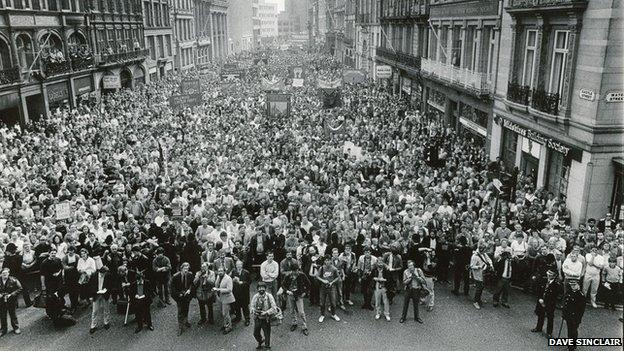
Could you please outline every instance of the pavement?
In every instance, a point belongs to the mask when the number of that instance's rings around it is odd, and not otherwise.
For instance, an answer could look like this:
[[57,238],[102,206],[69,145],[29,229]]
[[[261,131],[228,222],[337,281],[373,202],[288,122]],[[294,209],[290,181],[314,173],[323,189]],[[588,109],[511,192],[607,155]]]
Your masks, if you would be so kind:
[[[294,332],[290,332],[290,315],[285,313],[284,324],[272,328],[272,349],[293,351],[302,350],[426,350],[544,350],[548,349],[565,350],[565,347],[549,347],[545,335],[530,332],[537,322],[533,311],[535,303],[534,297],[512,289],[510,296],[510,309],[491,306],[492,295],[484,291],[484,298],[487,302],[481,310],[476,310],[467,296],[453,296],[447,285],[436,283],[435,308],[430,312],[420,305],[420,315],[425,324],[418,324],[411,317],[403,324],[399,324],[402,302],[402,295],[396,297],[391,309],[391,321],[374,319],[374,312],[360,309],[362,295],[356,294],[354,299],[355,305],[349,308],[350,312],[338,311],[341,321],[337,322],[328,317],[323,323],[318,323],[319,307],[306,305],[310,335],[306,337],[299,328]],[[44,310],[33,308],[19,308],[18,313],[22,335],[10,333],[0,339],[0,350],[148,350],[152,351],[177,350],[254,350],[256,345],[253,335],[253,324],[247,327],[240,322],[229,335],[222,335],[219,331],[219,316],[215,325],[197,326],[199,315],[196,299],[191,304],[189,320],[194,326],[181,336],[177,336],[176,308],[174,304],[163,308],[152,306],[154,331],[144,330],[138,334],[134,333],[135,323],[123,327],[123,316],[113,314],[110,330],[99,329],[93,334],[89,334],[90,308],[83,308],[75,316],[79,322],[74,326],[64,329],[56,329],[45,315]],[[623,337],[622,323],[618,321],[623,312],[592,308],[588,306],[579,331],[581,337]],[[556,310],[554,331],[556,337],[561,321],[561,312]],[[578,350],[601,350],[595,347],[582,347]],[[566,329],[564,324],[561,336],[566,338]],[[220,313],[215,305],[215,317]],[[604,350],[621,350],[605,347]],[[410,307],[409,316],[414,316]]]

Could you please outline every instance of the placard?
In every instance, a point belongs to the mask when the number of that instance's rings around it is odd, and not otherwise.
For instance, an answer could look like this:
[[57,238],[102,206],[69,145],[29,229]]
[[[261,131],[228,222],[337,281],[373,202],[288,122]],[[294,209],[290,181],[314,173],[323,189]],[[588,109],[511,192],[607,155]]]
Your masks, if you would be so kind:
[[180,82],[180,93],[184,95],[192,95],[201,93],[201,87],[200,80],[198,79],[186,79]]
[[595,97],[595,93],[591,90],[587,89],[580,89],[579,94],[579,96],[582,100],[583,99],[590,101],[594,101]]
[[174,95],[169,98],[170,107],[173,109],[177,109],[187,107],[193,107],[202,104],[202,94],[193,94],[191,95]]
[[299,79],[295,78],[294,80],[293,78],[292,86],[295,87],[303,87],[304,83],[304,79]]
[[121,81],[119,76],[113,75],[105,75],[107,76],[103,76],[102,80],[104,89],[120,89],[121,87]]
[[611,92],[607,94],[606,93],[605,101],[608,102],[623,102],[624,100],[624,92]]
[[67,219],[71,217],[71,206],[69,202],[62,202],[55,205],[55,209],[56,217],[57,220],[62,220]]
[[378,65],[376,68],[376,77],[379,79],[386,79],[391,77],[392,75],[392,67],[387,65]]

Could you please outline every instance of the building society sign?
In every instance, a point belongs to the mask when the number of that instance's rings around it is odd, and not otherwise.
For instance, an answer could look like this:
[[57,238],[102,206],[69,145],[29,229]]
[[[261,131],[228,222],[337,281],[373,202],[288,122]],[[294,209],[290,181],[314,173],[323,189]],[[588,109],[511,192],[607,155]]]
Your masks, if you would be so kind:
[[503,122],[504,127],[515,132],[520,135],[526,138],[530,139],[548,147],[564,155],[565,156],[580,162],[582,158],[582,150],[566,145],[558,141],[551,138],[545,136],[539,133],[522,127],[508,120],[504,119]]

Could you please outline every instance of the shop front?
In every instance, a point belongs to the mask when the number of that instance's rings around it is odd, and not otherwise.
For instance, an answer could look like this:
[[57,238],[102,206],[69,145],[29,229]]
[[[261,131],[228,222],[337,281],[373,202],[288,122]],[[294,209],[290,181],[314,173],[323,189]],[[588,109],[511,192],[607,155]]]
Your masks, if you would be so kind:
[[48,110],[52,112],[58,109],[62,109],[70,105],[70,93],[69,86],[67,81],[60,81],[62,82],[53,83],[46,86],[48,101]]
[[524,177],[530,179],[536,188],[544,188],[558,196],[565,196],[568,191],[568,184],[572,162],[581,162],[583,153],[581,149],[566,144],[560,141],[519,125],[507,119],[502,119],[503,131],[503,139],[500,156],[508,170],[516,166]]
[[480,146],[485,146],[487,141],[487,133],[488,115],[487,113],[474,108],[473,106],[459,102],[457,112],[457,116],[459,123],[460,133],[472,139],[474,143]]
[[0,93],[0,124],[7,125],[11,126],[19,123],[20,115],[19,107],[20,101],[19,94],[15,91],[6,92]]
[[427,104],[426,109],[428,116],[439,123],[444,123],[444,118],[446,102],[446,97],[442,93],[435,89],[427,86]]

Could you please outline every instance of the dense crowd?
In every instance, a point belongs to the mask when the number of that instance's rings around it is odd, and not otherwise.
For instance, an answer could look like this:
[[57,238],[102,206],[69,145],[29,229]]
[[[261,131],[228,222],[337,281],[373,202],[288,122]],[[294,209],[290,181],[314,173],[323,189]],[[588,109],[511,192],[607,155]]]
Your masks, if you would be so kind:
[[[560,280],[565,290],[579,281],[592,306],[612,307],[621,302],[624,228],[609,215],[573,226],[564,198],[543,189],[535,189],[532,180],[505,168],[499,160],[492,162],[483,148],[422,112],[381,84],[370,81],[341,87],[343,106],[324,111],[314,83],[317,77],[340,76],[342,67],[327,56],[301,53],[272,53],[267,64],[253,64],[252,54],[239,55],[227,61],[249,69],[242,79],[220,83],[218,75],[193,72],[106,95],[98,102],[86,102],[73,110],[59,109],[49,118],[25,129],[3,127],[0,131],[0,262],[20,285],[26,305],[31,305],[29,289],[45,289],[47,313],[56,322],[93,300],[92,333],[103,323],[109,328],[108,302],[130,301],[140,331],[143,327],[153,328],[149,311],[152,300],[163,306],[176,299],[181,333],[188,327],[189,301],[198,299],[201,323],[214,323],[213,308],[218,304],[225,334],[239,321],[257,321],[257,341],[268,346],[270,323],[279,308],[292,313],[291,330],[308,331],[303,299],[320,306],[320,323],[327,314],[339,321],[338,310],[352,306],[356,290],[362,293],[361,306],[390,321],[389,304],[402,293],[404,305],[400,321],[406,321],[409,302],[413,302],[415,320],[422,323],[418,302],[424,298],[428,310],[435,307],[435,283],[451,282],[453,293],[467,295],[473,282],[475,308],[481,309],[483,287],[492,289],[494,306],[508,307],[510,283],[542,299],[552,280]],[[286,77],[291,67],[304,67],[306,86],[286,89],[292,96],[292,112],[288,118],[267,116],[262,77]],[[173,112],[166,100],[177,91],[181,78],[200,77],[205,101],[199,106]],[[511,202],[501,197],[493,182],[505,173],[514,174]],[[251,281],[260,280],[259,293],[250,298]],[[5,305],[17,300],[17,293],[6,294]],[[3,316],[2,334],[9,329]],[[15,318],[13,328],[20,331]]]

